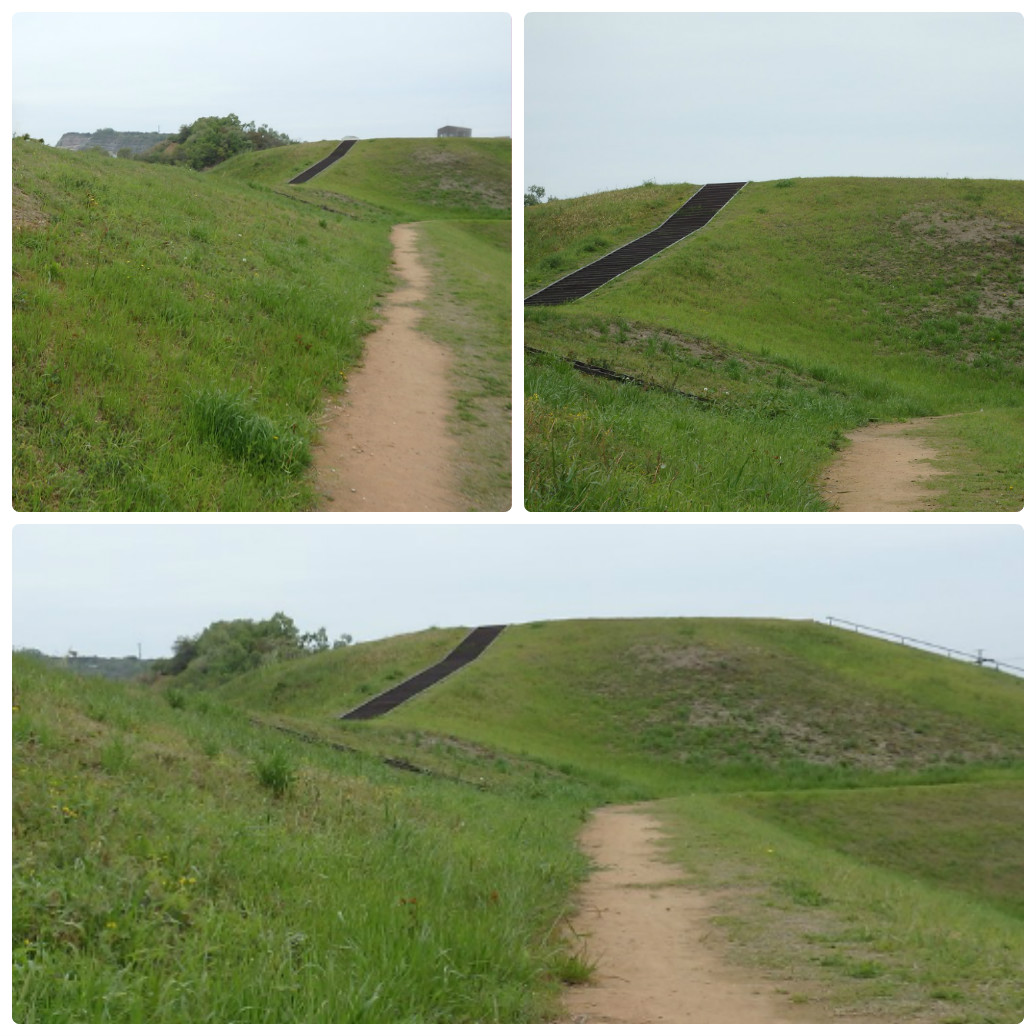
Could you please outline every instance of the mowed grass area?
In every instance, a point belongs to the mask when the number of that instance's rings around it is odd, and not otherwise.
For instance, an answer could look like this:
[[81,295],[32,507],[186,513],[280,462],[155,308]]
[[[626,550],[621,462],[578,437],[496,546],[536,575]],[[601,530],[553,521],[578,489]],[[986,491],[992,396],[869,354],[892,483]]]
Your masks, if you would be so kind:
[[431,272],[434,286],[424,305],[425,316],[420,326],[431,338],[449,346],[453,352],[452,374],[454,406],[451,428],[464,445],[461,477],[463,493],[477,511],[502,511],[511,509],[512,371],[510,283],[511,271],[511,221],[439,221],[422,223],[419,245],[424,263]]
[[[490,207],[484,198],[510,182],[508,142],[481,143],[448,155],[449,179],[433,182],[425,175],[405,179],[403,155],[422,142],[383,142],[366,163],[368,181],[377,181],[377,161],[388,162],[381,198],[399,190],[388,207],[368,198],[329,192],[324,182],[287,188],[286,180],[330,151],[330,144],[307,144],[244,156],[205,174],[60,150],[21,140],[14,142],[13,430],[15,507],[19,510],[307,510],[317,500],[308,475],[309,452],[326,399],[341,389],[376,318],[378,297],[391,287],[389,230],[400,219],[509,219],[509,210]],[[482,319],[494,323],[510,308],[509,281],[485,286]],[[481,459],[483,481],[493,482],[502,448],[494,439],[492,459]],[[435,182],[448,194],[448,204],[437,202]]]
[[436,629],[271,664],[221,685],[175,678],[144,687],[81,679],[18,657],[15,663],[15,1017],[34,1021],[547,1021],[557,1016],[562,985],[587,963],[566,921],[586,867],[574,839],[590,808],[609,802],[644,801],[664,819],[673,856],[714,900],[715,945],[764,974],[775,990],[829,1021],[1020,1021],[1022,1006],[1022,694],[1020,680],[811,622],[687,619],[546,622],[509,627],[478,660],[381,720],[344,723],[338,715],[449,653],[467,630]]
[[[526,500],[532,510],[823,510],[818,477],[849,429],[871,421],[959,413],[939,461],[954,472],[940,507],[965,510],[1018,510],[1022,501],[1021,396],[1022,360],[1022,184],[1011,181],[836,179],[750,183],[707,227],[576,303],[526,309],[527,370]],[[696,189],[694,185],[648,186],[526,208],[526,291],[533,291],[656,226]],[[647,383],[649,388],[594,379],[572,370],[569,360],[588,362]]]
[[[763,975],[794,1004],[810,1004],[826,1021],[890,1023],[1019,1023],[1023,1016],[1022,828],[1023,793],[1021,780],[1002,785],[967,784],[815,793],[687,796],[658,805],[668,827],[670,856],[686,868],[694,885],[710,892],[716,905],[713,924],[725,939],[731,959]],[[1009,847],[990,876],[990,853],[1005,849],[1005,837]],[[952,880],[953,872],[964,873],[963,884]],[[995,802],[994,814],[981,812]]]

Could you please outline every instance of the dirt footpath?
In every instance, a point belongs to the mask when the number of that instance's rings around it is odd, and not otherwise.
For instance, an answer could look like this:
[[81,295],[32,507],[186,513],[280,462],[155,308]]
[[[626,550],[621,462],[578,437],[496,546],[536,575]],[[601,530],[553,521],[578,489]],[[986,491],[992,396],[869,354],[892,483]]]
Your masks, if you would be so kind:
[[875,424],[848,433],[850,445],[842,450],[824,475],[821,488],[825,500],[839,511],[854,512],[902,512],[938,510],[937,492],[924,488],[923,483],[945,473],[934,466],[937,453],[920,434],[939,418],[922,418],[899,423]]
[[807,1021],[794,1006],[782,1001],[763,977],[747,974],[724,962],[718,949],[721,938],[708,920],[715,908],[706,894],[681,884],[687,877],[679,868],[660,859],[658,822],[637,808],[625,806],[600,809],[584,831],[582,846],[599,867],[584,887],[573,927],[586,940],[585,953],[597,966],[591,985],[571,987],[565,998],[565,1021],[589,1023],[770,1023]]
[[466,509],[455,490],[455,441],[446,428],[452,405],[448,382],[450,355],[448,349],[417,331],[416,325],[421,315],[417,305],[427,295],[430,278],[417,253],[417,224],[406,224],[393,227],[394,266],[401,282],[383,306],[384,324],[365,340],[363,364],[350,373],[346,393],[328,406],[321,440],[312,453],[316,486],[322,498],[320,511],[451,511]]

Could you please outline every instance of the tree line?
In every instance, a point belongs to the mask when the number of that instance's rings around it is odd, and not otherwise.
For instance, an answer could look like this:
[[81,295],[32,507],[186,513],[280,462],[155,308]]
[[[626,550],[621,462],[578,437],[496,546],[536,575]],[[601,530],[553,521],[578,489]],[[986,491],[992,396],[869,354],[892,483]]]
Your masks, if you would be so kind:
[[345,646],[351,643],[352,637],[345,633],[331,642],[324,626],[314,632],[301,632],[291,618],[279,611],[270,618],[263,620],[240,619],[219,621],[211,624],[197,636],[180,636],[174,641],[172,658],[158,660],[153,667],[158,676],[183,676],[186,683],[220,681],[257,668],[263,665]]
[[235,113],[224,116],[206,116],[181,126],[179,132],[160,141],[151,148],[132,157],[147,162],[175,165],[184,165],[199,171],[212,167],[240,153],[263,150],[299,142],[263,124],[257,127],[254,121],[243,123]]

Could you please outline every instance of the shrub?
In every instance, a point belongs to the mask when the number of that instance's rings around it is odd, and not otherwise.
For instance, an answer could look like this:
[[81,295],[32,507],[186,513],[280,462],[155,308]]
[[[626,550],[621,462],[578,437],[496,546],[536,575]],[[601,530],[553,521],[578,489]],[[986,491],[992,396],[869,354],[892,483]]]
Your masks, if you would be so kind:
[[174,688],[166,688],[163,692],[163,696],[169,706],[176,710],[184,710],[186,707],[186,697],[182,690]]
[[287,794],[297,777],[294,765],[285,752],[281,749],[277,749],[269,755],[255,761],[256,774],[261,785],[272,792],[274,796],[280,798]]

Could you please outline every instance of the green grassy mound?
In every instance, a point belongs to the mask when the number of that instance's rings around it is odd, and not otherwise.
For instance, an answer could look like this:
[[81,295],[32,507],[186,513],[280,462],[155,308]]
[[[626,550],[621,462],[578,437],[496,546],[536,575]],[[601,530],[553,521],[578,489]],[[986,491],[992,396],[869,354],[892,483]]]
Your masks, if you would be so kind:
[[728,954],[772,975],[784,993],[826,1020],[1018,1021],[1021,1015],[1022,877],[1022,698],[1020,682],[1002,674],[807,622],[685,619],[533,623],[508,628],[478,660],[379,721],[342,723],[339,714],[444,656],[467,631],[437,629],[270,664],[224,683],[199,673],[142,686],[81,677],[17,655],[14,670],[14,1013],[18,1021],[531,1022],[556,1017],[562,981],[586,970],[565,921],[585,868],[574,838],[589,809],[610,801],[658,800],[674,857],[713,898],[716,938]]
[[[378,297],[391,287],[389,229],[399,220],[471,220],[469,236],[453,243],[435,280],[425,319],[439,319],[472,292],[478,296],[465,316],[479,342],[491,341],[509,306],[506,234],[490,241],[487,219],[507,226],[510,211],[485,199],[510,185],[508,142],[473,141],[458,159],[450,151],[443,179],[406,175],[406,157],[420,142],[383,142],[355,165],[381,193],[346,195],[324,174],[309,185],[287,188],[286,180],[331,150],[323,144],[297,145],[240,157],[207,173],[64,151],[21,139],[14,142],[13,335],[13,498],[17,510],[307,510],[317,501],[308,476],[309,451],[327,397],[341,390],[375,318]],[[502,507],[498,470],[509,432],[497,414],[508,368],[497,345],[485,366],[496,383],[491,393],[469,372],[475,347],[447,340],[458,356],[456,430],[467,435],[461,400],[469,399],[492,440],[491,456],[466,486],[476,507]],[[486,257],[479,278],[453,269],[469,243]],[[423,243],[431,257],[443,248]]]
[[252,724],[244,714],[217,699],[170,695],[66,674],[15,659],[13,1013],[18,1022],[275,1023],[527,1022],[548,1020],[569,954],[560,925],[572,885],[586,871],[572,838],[589,795],[578,783],[528,767],[505,771],[481,764],[493,785],[401,771],[368,752],[342,752]]
[[[946,509],[1015,510],[1021,507],[1022,262],[1023,248],[1022,184],[1012,181],[840,179],[751,182],[705,229],[574,304],[526,310],[526,344],[563,360],[578,359],[652,382],[654,391],[592,382],[565,363],[534,356],[527,365],[527,505],[533,510],[821,510],[817,478],[845,431],[869,421],[941,414],[983,414],[955,421]],[[646,186],[526,208],[526,284],[529,293],[656,226],[696,189],[691,185]],[[675,395],[673,389],[708,398],[696,403]]]
[[[344,196],[391,212],[395,221],[433,219],[510,219],[511,191],[511,140],[505,139],[418,138],[359,140],[343,158],[305,184],[289,188],[300,197],[311,197],[315,192]],[[236,157],[213,170],[217,176],[277,185],[283,184],[331,152],[338,142],[333,141],[290,148],[272,149]]]
[[853,785],[923,780],[988,768],[1015,771],[1022,759],[1021,713],[1017,679],[809,622],[701,619],[697,620],[588,620],[514,626],[505,631],[484,658],[373,725],[392,727],[402,724],[450,733],[573,766],[596,781],[607,783],[623,778],[651,797],[696,788]]

